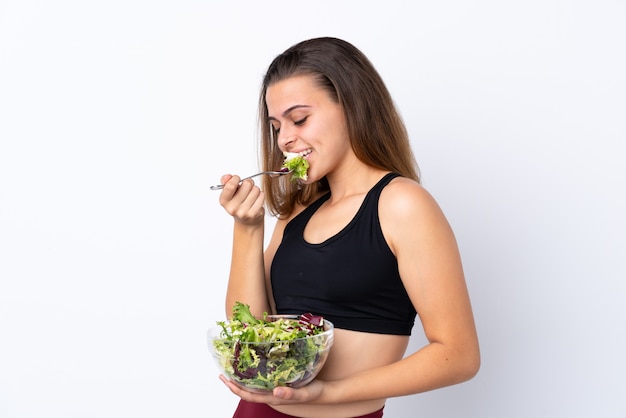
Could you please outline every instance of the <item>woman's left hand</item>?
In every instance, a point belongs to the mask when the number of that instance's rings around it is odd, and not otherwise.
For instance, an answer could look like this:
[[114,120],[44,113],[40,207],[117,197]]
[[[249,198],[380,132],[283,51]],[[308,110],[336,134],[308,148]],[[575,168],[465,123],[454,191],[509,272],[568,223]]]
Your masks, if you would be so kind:
[[276,387],[273,392],[263,393],[250,392],[232,382],[223,375],[220,375],[220,380],[236,395],[249,402],[262,403],[274,405],[302,403],[313,403],[321,396],[324,385],[323,381],[314,380],[306,386],[297,389],[288,387]]

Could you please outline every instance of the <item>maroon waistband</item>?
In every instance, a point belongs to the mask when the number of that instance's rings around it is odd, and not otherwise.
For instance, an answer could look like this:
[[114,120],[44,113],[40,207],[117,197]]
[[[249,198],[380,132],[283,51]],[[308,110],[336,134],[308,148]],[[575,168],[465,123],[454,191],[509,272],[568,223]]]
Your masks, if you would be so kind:
[[[266,404],[248,402],[244,400],[240,400],[239,404],[232,418],[299,418],[294,416],[282,413],[272,408]],[[383,407],[379,410],[368,414],[355,417],[350,418],[383,418]]]

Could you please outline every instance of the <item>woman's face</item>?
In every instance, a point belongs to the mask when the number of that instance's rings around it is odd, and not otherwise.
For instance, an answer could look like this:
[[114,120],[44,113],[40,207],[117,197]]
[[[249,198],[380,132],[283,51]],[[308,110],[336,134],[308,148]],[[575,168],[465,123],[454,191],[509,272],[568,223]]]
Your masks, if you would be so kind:
[[334,170],[352,153],[343,108],[337,103],[332,100],[326,91],[316,85],[313,78],[307,75],[301,75],[285,79],[269,86],[266,93],[266,102],[268,109],[269,121],[277,133],[277,138],[279,149],[284,152],[301,153],[309,162],[308,178],[307,183],[311,183],[319,180]]

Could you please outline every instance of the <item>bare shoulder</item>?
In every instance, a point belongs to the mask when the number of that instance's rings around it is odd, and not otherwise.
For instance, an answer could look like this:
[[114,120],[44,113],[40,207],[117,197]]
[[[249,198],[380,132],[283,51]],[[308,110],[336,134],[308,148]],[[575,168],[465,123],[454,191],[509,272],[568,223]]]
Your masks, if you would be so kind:
[[399,177],[391,181],[383,190],[379,204],[381,215],[385,215],[398,216],[402,218],[415,216],[421,213],[423,215],[431,211],[440,212],[439,206],[433,197],[424,187],[415,181],[407,178]]
[[451,231],[447,220],[438,204],[431,194],[421,184],[406,178],[396,178],[383,189],[379,203],[379,216],[383,232],[392,250],[396,250],[398,245],[405,246],[407,242],[417,239],[422,242],[429,241],[435,236],[448,235]]

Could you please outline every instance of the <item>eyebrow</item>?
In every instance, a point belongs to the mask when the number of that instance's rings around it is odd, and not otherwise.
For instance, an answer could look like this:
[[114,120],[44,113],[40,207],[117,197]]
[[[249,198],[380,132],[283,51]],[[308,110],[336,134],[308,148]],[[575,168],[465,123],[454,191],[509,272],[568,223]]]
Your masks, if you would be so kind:
[[[288,114],[297,109],[302,108],[309,108],[312,106],[306,105],[294,105],[285,110],[282,114],[282,117],[286,117]],[[273,120],[278,120],[274,117],[269,115],[268,120],[272,121]]]

